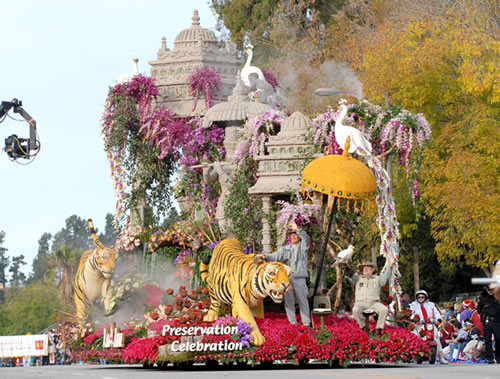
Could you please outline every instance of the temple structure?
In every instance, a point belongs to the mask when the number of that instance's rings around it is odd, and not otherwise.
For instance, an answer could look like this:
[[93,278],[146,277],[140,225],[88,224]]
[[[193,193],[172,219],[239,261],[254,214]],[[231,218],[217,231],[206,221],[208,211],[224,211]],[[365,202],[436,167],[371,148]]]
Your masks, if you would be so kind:
[[[281,131],[275,136],[270,136],[268,141],[265,144],[265,149],[256,158],[258,165],[257,181],[255,185],[249,189],[249,193],[263,198],[263,212],[269,214],[271,210],[271,202],[273,198],[279,197],[292,192],[298,192],[301,187],[301,173],[306,163],[306,156],[313,157],[313,145],[305,139],[311,127],[311,120],[299,112],[294,112],[291,116],[286,119],[281,126]],[[263,225],[263,253],[269,253],[273,251],[272,243],[271,228],[266,217],[263,217],[262,221]]]
[[157,53],[157,59],[149,62],[151,66],[151,76],[155,78],[161,94],[166,101],[165,106],[181,116],[195,116],[204,115],[207,110],[203,96],[198,99],[195,109],[193,111],[193,98],[190,93],[188,77],[199,67],[211,67],[220,73],[222,78],[222,86],[220,95],[214,99],[215,103],[227,100],[235,84],[235,77],[243,61],[238,59],[234,48],[230,41],[226,41],[224,48],[220,47],[214,33],[208,29],[201,27],[198,11],[194,10],[191,27],[180,32],[176,37],[173,50],[168,48],[166,38],[162,38],[161,46]]

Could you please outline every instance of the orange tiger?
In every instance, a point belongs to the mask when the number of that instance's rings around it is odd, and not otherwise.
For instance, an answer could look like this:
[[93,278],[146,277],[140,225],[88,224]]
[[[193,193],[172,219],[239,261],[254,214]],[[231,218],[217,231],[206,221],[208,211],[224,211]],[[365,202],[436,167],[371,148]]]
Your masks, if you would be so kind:
[[288,277],[293,273],[290,267],[280,262],[269,262],[263,263],[253,254],[245,254],[241,243],[235,239],[227,239],[222,241],[217,245],[208,265],[204,262],[200,264],[200,271],[201,277],[208,285],[211,306],[203,321],[213,321],[217,319],[222,302],[232,306],[232,316],[243,319],[253,327],[251,334],[254,345],[259,346],[264,344],[265,338],[260,331],[253,316],[264,318],[263,298],[269,296],[277,303],[281,303],[284,298],[284,294],[292,288]]
[[87,306],[92,305],[101,296],[104,304],[105,310],[109,310],[109,306],[108,291],[111,283],[111,279],[116,267],[117,252],[113,249],[105,247],[99,239],[95,230],[91,219],[89,219],[88,224],[90,232],[96,246],[95,249],[86,251],[81,257],[74,284],[74,299],[77,317],[81,321],[85,319]]

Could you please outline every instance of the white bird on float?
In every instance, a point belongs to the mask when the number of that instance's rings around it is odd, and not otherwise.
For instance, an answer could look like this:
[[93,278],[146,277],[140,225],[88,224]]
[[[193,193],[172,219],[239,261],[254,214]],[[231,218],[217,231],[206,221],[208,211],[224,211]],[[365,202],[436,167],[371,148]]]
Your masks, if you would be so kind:
[[133,71],[129,73],[125,73],[120,75],[117,81],[118,84],[122,84],[130,81],[134,78],[133,77],[139,74],[138,63],[139,59],[137,57],[135,53],[133,55]]
[[350,146],[348,150],[351,154],[355,152],[362,153],[360,149],[362,149],[366,152],[372,152],[372,145],[366,138],[359,130],[355,128],[350,126],[344,125],[342,123],[347,114],[347,106],[343,103],[340,108],[341,112],[335,124],[335,137],[337,143],[343,150],[348,136],[350,136]]
[[264,74],[263,73],[261,69],[255,66],[251,66],[251,62],[253,57],[253,46],[250,44],[246,46],[245,52],[247,55],[247,60],[244,66],[241,71],[241,78],[243,82],[247,87],[251,86],[250,78],[249,76],[253,73],[257,74],[258,75],[258,79],[265,80]]
[[332,267],[334,267],[342,263],[347,264],[352,258],[355,249],[353,245],[349,245],[348,248],[343,250],[338,253],[336,257]]

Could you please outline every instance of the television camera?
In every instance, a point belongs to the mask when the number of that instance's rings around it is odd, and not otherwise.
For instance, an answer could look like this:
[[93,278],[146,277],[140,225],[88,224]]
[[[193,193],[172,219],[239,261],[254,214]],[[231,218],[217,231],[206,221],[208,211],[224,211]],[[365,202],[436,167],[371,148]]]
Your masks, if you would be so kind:
[[2,101],[0,105],[0,122],[3,122],[10,109],[13,109],[14,113],[19,113],[30,126],[29,138],[19,138],[15,133],[5,139],[5,146],[3,150],[5,151],[11,160],[17,161],[18,158],[29,159],[35,157],[38,153],[40,149],[40,144],[37,133],[36,122],[22,107],[22,102],[15,98],[11,101]]

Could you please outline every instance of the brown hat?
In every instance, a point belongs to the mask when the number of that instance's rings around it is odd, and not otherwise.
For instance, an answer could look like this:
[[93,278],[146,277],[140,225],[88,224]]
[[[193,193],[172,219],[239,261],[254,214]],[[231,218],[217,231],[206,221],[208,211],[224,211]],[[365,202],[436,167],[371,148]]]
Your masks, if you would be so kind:
[[376,267],[374,263],[371,261],[366,261],[362,263],[357,267],[361,268],[365,266],[370,266],[374,268]]

